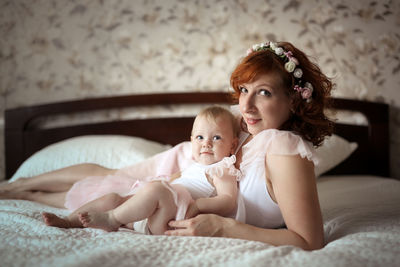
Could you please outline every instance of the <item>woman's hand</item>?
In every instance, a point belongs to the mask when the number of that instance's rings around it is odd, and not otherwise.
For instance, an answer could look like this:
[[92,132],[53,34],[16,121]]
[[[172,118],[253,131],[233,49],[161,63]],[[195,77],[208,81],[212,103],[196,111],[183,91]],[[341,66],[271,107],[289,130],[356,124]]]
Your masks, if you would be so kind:
[[225,218],[214,214],[200,214],[193,218],[177,221],[170,221],[168,225],[173,228],[177,228],[174,230],[169,230],[165,232],[166,235],[187,236],[222,236],[222,230],[226,223],[229,223],[225,220],[229,220],[229,218]]

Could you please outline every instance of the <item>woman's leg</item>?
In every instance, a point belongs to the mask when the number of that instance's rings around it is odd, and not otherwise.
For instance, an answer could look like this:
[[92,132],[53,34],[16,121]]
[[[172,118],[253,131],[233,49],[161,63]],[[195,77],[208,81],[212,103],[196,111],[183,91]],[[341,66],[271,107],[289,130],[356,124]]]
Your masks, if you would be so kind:
[[91,176],[104,176],[115,173],[118,170],[110,169],[106,168],[96,164],[85,163],[83,164],[73,165],[68,167],[53,171],[29,178],[21,178],[11,183],[5,184],[0,186],[0,195],[5,191],[31,191],[54,192],[64,192],[68,191],[73,184],[78,181],[86,177]]
[[120,205],[127,200],[130,196],[126,197],[122,197],[115,193],[111,193],[94,200],[84,205],[70,214],[68,217],[64,218],[59,217],[56,215],[51,213],[43,212],[42,216],[45,222],[49,226],[53,226],[63,228],[79,228],[83,227],[78,215],[80,213],[89,212],[87,211],[104,212],[113,209]]
[[2,191],[4,192],[0,192],[0,199],[10,199],[27,200],[36,202],[59,208],[64,208],[64,204],[65,200],[66,192],[56,192],[56,193],[36,191]]
[[51,206],[63,208],[65,200],[65,195],[74,183],[89,176],[105,176],[110,174],[114,174],[117,170],[105,168],[96,164],[86,163],[84,164],[74,165],[64,168],[29,178],[21,178],[11,183],[0,186],[0,199],[16,199],[29,200],[46,204]]
[[121,225],[125,225],[129,223],[139,221],[149,217],[149,225],[150,231],[154,234],[162,234],[168,229],[167,222],[174,218],[177,210],[171,191],[167,188],[159,181],[155,181],[148,184],[125,202],[114,209],[107,212],[86,212],[80,213],[80,218],[84,226],[87,227],[99,228],[108,231],[116,231]]

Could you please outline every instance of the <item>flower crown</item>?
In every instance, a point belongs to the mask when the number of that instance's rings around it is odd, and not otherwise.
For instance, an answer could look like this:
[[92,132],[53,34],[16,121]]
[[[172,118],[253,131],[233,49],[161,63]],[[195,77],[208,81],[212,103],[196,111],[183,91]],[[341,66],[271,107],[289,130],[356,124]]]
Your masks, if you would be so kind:
[[299,62],[293,55],[291,51],[287,51],[277,45],[277,43],[271,42],[262,43],[253,45],[252,48],[247,49],[247,55],[248,55],[254,52],[268,50],[275,53],[279,57],[285,61],[284,67],[287,72],[291,73],[295,79],[295,85],[293,89],[301,94],[301,97],[308,102],[310,102],[312,98],[313,88],[312,84],[308,82],[304,82],[304,86],[301,86],[302,83],[301,78],[303,74],[303,70],[299,67]]

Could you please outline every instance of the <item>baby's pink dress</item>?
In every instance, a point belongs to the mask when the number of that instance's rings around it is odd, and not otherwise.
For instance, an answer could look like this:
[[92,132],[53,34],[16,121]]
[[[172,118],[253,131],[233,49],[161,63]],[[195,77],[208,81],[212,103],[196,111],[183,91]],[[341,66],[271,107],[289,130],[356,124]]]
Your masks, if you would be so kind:
[[114,175],[102,176],[91,176],[75,183],[67,193],[64,206],[68,209],[72,211],[95,199],[111,193],[116,193],[122,196],[126,196],[134,194],[140,185],[140,181],[149,181],[154,179],[163,180],[169,180],[169,176],[179,171],[187,168],[190,164],[194,163],[191,152],[191,142],[183,142],[168,150],[136,164],[118,170]]

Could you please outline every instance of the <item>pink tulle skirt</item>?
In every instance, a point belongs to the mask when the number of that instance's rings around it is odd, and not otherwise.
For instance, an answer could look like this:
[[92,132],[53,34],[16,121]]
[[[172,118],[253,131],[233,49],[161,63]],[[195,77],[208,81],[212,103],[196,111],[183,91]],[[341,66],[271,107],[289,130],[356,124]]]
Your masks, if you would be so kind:
[[169,178],[168,176],[160,176],[150,180],[151,181],[139,181],[128,176],[118,175],[110,175],[108,176],[94,176],[86,178],[85,179],[74,184],[67,194],[66,196],[65,207],[70,210],[73,211],[86,204],[91,201],[111,193],[116,193],[123,197],[136,194],[138,191],[152,181],[156,180],[161,181],[164,186],[171,192],[176,206],[177,206],[177,213],[175,219],[180,220],[184,219],[188,206],[193,200],[188,190],[184,187],[180,185],[171,184],[168,182]]
[[82,180],[75,183],[67,193],[64,206],[69,210],[73,211],[91,201],[111,193],[116,193],[119,195],[124,197],[129,195],[133,195],[139,187],[140,183],[137,179],[134,179],[128,176],[115,174],[117,175],[99,176],[94,176],[88,177]]
[[151,181],[155,179],[160,180],[169,180],[169,176],[185,168],[193,163],[191,155],[191,146],[190,142],[183,142],[164,152],[157,154],[150,158],[117,171],[114,175],[102,176],[91,176],[75,183],[67,193],[64,206],[68,209],[72,211],[93,200],[111,193],[116,193],[123,196],[133,195],[139,188],[145,182]]

